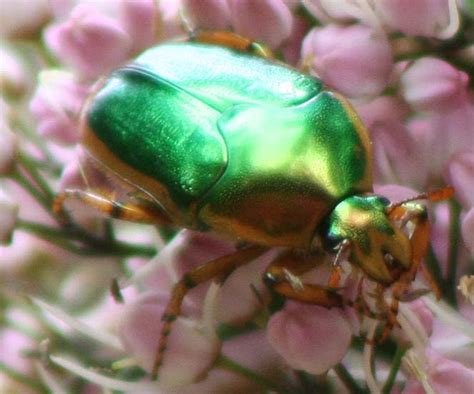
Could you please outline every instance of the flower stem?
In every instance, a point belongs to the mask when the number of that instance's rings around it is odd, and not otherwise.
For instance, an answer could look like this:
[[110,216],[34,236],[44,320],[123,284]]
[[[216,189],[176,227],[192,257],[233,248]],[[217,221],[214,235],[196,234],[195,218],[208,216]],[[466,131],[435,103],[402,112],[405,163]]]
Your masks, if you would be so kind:
[[267,390],[285,394],[290,392],[285,389],[264,377],[251,370],[229,358],[221,354],[217,359],[215,366],[219,368],[233,372],[246,378],[262,386]]
[[392,388],[395,382],[396,377],[400,368],[402,359],[405,354],[407,350],[406,348],[401,346],[397,346],[396,352],[392,362],[391,370],[382,390],[382,394],[390,394]]
[[[32,233],[41,238],[56,245],[79,255],[94,255],[141,256],[150,257],[157,253],[154,247],[138,245],[115,240],[102,239],[78,230],[74,228],[70,229],[61,229],[38,223],[22,220],[17,221],[17,227],[25,231]],[[68,240],[84,242],[87,246],[81,247],[70,242]]]
[[49,185],[43,177],[39,172],[36,165],[33,160],[24,153],[20,151],[19,157],[21,164],[44,194],[46,198],[50,202],[50,206],[53,199],[54,194]]
[[361,388],[354,378],[352,376],[345,366],[341,362],[333,368],[338,377],[350,393],[356,394],[369,393],[366,389]]

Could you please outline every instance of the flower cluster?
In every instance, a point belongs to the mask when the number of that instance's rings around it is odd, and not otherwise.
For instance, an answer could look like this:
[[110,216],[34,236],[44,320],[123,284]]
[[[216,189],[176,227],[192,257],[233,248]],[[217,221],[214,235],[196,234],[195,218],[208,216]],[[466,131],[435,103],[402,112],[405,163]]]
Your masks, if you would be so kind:
[[[472,88],[474,76],[474,7],[472,1],[438,0],[97,0],[5,0],[0,8],[0,305],[0,386],[8,392],[94,392],[98,387],[129,392],[185,393],[290,392],[337,392],[468,393],[474,386],[474,359],[469,349],[474,342],[474,93]],[[97,190],[113,197],[127,198],[131,193],[114,175],[101,171],[80,146],[79,121],[82,107],[100,79],[149,47],[201,30],[228,30],[268,45],[278,59],[322,80],[326,86],[348,97],[368,129],[373,144],[375,192],[397,202],[426,191],[452,184],[456,196],[449,201],[430,204],[431,246],[425,260],[427,281],[419,276],[414,285],[421,295],[428,282],[437,284],[444,298],[438,302],[431,294],[401,303],[396,326],[385,345],[373,345],[380,322],[352,308],[327,308],[277,298],[261,281],[263,271],[281,250],[274,249],[229,274],[218,283],[206,283],[189,291],[168,337],[164,359],[157,382],[149,379],[158,350],[163,315],[174,284],[186,273],[204,263],[235,252],[240,246],[214,235],[186,230],[177,231],[113,221],[77,201],[66,201],[64,214],[53,209],[56,194],[67,189]],[[343,293],[350,299],[360,282],[360,271],[343,261]],[[318,284],[327,284],[334,256],[328,256],[302,280]],[[377,286],[366,280],[364,293],[377,292]]]

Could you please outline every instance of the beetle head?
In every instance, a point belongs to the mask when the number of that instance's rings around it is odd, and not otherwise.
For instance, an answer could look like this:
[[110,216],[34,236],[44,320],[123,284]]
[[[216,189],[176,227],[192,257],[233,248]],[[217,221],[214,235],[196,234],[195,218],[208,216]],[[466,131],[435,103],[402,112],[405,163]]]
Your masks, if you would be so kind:
[[390,203],[386,198],[374,195],[355,195],[347,198],[338,204],[332,212],[329,218],[327,234],[325,238],[328,246],[336,250],[344,244],[350,244],[350,261],[358,266],[370,277],[377,282],[389,285],[396,281],[402,273],[410,268],[412,263],[412,247],[408,237],[394,221],[390,220],[388,213]]

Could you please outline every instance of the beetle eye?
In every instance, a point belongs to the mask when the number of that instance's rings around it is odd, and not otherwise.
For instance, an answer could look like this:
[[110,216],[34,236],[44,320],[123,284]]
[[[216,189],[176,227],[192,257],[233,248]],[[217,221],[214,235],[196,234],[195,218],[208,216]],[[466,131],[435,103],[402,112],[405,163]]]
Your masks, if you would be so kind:
[[338,248],[343,240],[342,238],[333,234],[328,234],[325,239],[325,244],[326,248],[334,252],[337,252]]
[[379,197],[379,199],[380,203],[384,205],[385,206],[387,206],[391,204],[391,201],[385,197]]

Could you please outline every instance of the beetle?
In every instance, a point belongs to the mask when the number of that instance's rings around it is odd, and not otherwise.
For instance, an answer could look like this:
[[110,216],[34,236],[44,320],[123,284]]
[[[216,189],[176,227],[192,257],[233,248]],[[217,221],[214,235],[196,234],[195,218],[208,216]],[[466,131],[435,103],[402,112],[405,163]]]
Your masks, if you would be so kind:
[[[391,287],[393,298],[388,314],[388,331],[396,322],[398,303],[415,277],[429,244],[429,224],[426,209],[413,200],[424,199],[435,200],[449,198],[453,190],[448,188],[395,203],[373,193],[373,154],[368,132],[350,104],[343,96],[326,88],[320,80],[273,59],[268,48],[229,32],[201,32],[190,39],[160,44],[147,50],[132,62],[112,72],[88,99],[82,111],[80,126],[82,144],[97,162],[142,193],[142,197],[125,203],[92,191],[66,190],[56,197],[55,210],[61,213],[65,199],[76,198],[116,218],[222,234],[246,244],[231,255],[213,260],[185,274],[175,286],[163,317],[164,322],[152,374],[156,378],[165,353],[167,337],[173,322],[181,312],[181,304],[188,290],[208,280],[227,275],[236,268],[253,260],[275,246],[284,247],[283,251],[269,266],[263,276],[266,283],[274,292],[290,299],[330,307],[354,303],[343,299],[336,289],[340,260],[344,257],[384,289]],[[305,259],[304,254],[322,250],[334,256],[335,264],[328,287],[301,283],[298,276],[314,267],[312,259]],[[403,230],[408,221],[414,228],[411,234]]]

